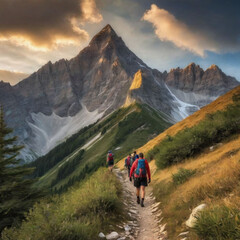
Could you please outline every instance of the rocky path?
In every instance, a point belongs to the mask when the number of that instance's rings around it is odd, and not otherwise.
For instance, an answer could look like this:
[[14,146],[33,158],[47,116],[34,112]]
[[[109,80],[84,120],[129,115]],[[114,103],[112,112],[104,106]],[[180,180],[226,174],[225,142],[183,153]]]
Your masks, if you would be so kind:
[[127,171],[121,171],[118,169],[114,169],[114,172],[121,182],[123,186],[124,202],[125,205],[128,210],[128,213],[132,221],[128,221],[123,227],[124,227],[125,234],[118,238],[120,240],[124,239],[141,240],[167,240],[167,233],[165,230],[165,225],[163,222],[162,216],[160,208],[160,203],[156,202],[155,199],[150,191],[151,187],[149,186],[147,189],[145,200],[145,207],[141,207],[136,201],[135,187],[134,187],[132,182],[130,182],[127,176]]

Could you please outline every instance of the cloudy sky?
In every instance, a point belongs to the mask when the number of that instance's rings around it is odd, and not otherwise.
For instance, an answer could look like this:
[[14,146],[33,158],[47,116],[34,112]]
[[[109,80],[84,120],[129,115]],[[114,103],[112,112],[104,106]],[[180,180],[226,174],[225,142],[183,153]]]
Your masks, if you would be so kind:
[[177,67],[184,67],[193,61],[205,69],[212,64],[216,64],[226,73],[240,79],[240,0],[234,0],[114,0],[0,0],[0,70],[4,70],[27,73],[33,72],[50,60],[54,62],[62,58],[70,59],[78,54],[78,53],[102,27],[109,23],[122,38],[130,49],[151,67],[162,71]]

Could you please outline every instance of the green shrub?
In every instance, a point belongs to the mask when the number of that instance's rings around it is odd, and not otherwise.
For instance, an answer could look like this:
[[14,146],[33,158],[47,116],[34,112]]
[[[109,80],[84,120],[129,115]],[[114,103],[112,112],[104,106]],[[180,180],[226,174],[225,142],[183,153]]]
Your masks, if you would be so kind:
[[180,168],[177,173],[173,174],[172,175],[172,179],[174,184],[178,185],[183,183],[187,181],[190,177],[196,173],[196,170],[195,170]]
[[206,210],[201,213],[200,214],[195,225],[194,230],[198,236],[202,239],[207,240],[235,240],[240,239],[240,211],[238,210],[229,208],[225,206],[220,206],[222,207],[215,207],[211,209]]
[[106,169],[100,167],[100,170],[93,174],[92,177],[73,188],[59,197],[57,196],[53,197],[50,201],[45,200],[40,203],[36,204],[31,212],[27,214],[26,219],[22,224],[20,228],[15,228],[5,229],[2,234],[2,240],[28,240],[75,240],[80,239],[89,240],[96,239],[99,232],[102,231],[109,231],[109,226],[112,222],[116,223],[121,220],[123,207],[120,198],[121,191],[119,182],[114,175]]

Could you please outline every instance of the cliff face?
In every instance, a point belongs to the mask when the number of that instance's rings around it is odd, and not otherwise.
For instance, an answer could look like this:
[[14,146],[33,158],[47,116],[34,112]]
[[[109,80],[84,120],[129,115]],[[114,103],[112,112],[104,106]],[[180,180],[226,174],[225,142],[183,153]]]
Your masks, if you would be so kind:
[[223,73],[222,70],[215,65],[213,65],[205,71],[198,65],[192,63],[183,69],[177,68],[173,69],[169,72],[164,80],[167,85],[169,86],[172,91],[180,100],[193,104],[197,105],[201,107],[209,103],[214,100],[219,96],[224,94],[235,87],[239,85],[239,82],[234,78]]
[[162,73],[149,67],[130,50],[109,24],[92,39],[88,46],[81,51],[74,59],[68,60],[62,59],[55,63],[49,62],[37,71],[13,87],[6,83],[0,82],[0,101],[5,110],[7,124],[15,130],[15,134],[19,136],[19,142],[26,146],[22,156],[31,160],[38,155],[43,155],[60,142],[83,127],[94,122],[103,116],[117,109],[125,104],[129,104],[136,101],[147,104],[159,111],[171,122],[175,122],[181,120],[221,94],[227,91],[238,83],[235,79],[227,76],[217,67],[210,68],[204,72],[200,67],[193,64],[184,69],[175,69],[168,73]]

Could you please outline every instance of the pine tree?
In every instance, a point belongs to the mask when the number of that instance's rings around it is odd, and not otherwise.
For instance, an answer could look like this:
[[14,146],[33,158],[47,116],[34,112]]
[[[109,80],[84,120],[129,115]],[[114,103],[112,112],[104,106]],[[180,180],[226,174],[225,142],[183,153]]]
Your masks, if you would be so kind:
[[35,190],[31,187],[34,181],[26,177],[34,170],[31,168],[27,168],[20,165],[20,160],[18,159],[19,151],[24,147],[15,145],[15,141],[16,141],[18,137],[12,136],[14,131],[6,126],[4,119],[3,107],[1,107],[0,112],[0,232],[5,228],[17,223],[24,217],[24,213],[29,209],[40,195],[37,190]]

